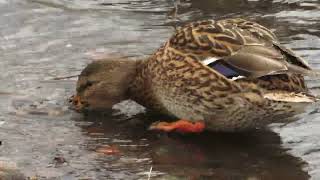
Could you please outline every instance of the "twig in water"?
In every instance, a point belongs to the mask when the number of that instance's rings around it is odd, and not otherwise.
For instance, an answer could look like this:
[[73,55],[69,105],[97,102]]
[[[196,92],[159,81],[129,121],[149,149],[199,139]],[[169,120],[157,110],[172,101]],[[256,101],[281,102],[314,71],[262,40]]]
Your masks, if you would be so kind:
[[178,17],[178,13],[180,2],[180,0],[174,0],[174,2],[173,6],[174,6],[172,10],[168,13],[168,17],[171,19],[173,19],[173,21],[180,21],[182,20]]
[[151,165],[151,167],[148,174],[148,180],[150,180],[151,176],[152,170],[153,167]]
[[54,80],[58,80],[69,79],[74,77],[78,77],[80,75],[72,75],[72,76],[58,77],[52,79]]

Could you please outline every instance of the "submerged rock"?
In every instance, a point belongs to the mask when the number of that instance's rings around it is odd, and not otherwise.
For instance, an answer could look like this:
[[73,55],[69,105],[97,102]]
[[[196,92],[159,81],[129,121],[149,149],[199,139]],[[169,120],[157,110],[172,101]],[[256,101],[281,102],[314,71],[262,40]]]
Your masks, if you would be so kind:
[[24,174],[21,173],[19,169],[17,169],[17,167],[15,163],[3,161],[0,161],[0,179],[3,180],[25,180],[27,179]]

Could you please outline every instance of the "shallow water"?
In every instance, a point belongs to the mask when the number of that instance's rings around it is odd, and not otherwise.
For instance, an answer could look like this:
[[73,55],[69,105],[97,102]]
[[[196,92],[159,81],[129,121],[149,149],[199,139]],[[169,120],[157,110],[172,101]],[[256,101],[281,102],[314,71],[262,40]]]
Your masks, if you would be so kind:
[[[134,56],[147,56],[156,50],[173,32],[175,26],[193,20],[210,18],[233,17],[242,17],[259,22],[275,30],[281,41],[296,52],[306,58],[313,67],[320,68],[320,2],[315,0],[302,1],[276,0],[272,1],[262,0],[249,1],[243,0],[197,0],[181,1],[179,12],[180,23],[167,17],[172,10],[173,1],[161,0],[155,1],[137,0],[133,1],[123,0],[0,0],[0,49],[1,53],[0,68],[0,139],[3,143],[0,147],[0,160],[14,162],[28,176],[36,176],[41,179],[147,179],[150,173],[152,179],[299,179],[320,179],[320,112],[318,104],[308,108],[308,113],[301,116],[297,122],[284,125],[272,125],[272,131],[260,131],[237,134],[224,134],[206,133],[199,135],[185,136],[160,134],[146,131],[143,122],[156,117],[141,114],[133,117],[131,115],[141,111],[141,107],[130,103],[119,105],[120,112],[107,112],[103,114],[90,114],[85,116],[68,109],[67,98],[74,93],[76,78],[58,80],[54,78],[76,75],[90,62],[90,55],[96,52]],[[319,94],[320,80],[308,79],[308,85],[315,94]]]

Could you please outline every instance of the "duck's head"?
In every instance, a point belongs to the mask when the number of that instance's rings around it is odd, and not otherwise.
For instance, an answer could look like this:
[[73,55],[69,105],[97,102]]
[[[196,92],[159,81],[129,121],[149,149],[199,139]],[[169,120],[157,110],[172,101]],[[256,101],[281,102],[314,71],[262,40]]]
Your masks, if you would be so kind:
[[105,58],[100,60],[94,61],[87,66],[81,73],[79,76],[76,89],[77,93],[71,100],[74,105],[76,110],[90,109],[99,110],[111,109],[113,105],[119,102],[128,98],[127,94],[128,86],[131,82],[136,73],[137,60],[130,59],[126,58]]

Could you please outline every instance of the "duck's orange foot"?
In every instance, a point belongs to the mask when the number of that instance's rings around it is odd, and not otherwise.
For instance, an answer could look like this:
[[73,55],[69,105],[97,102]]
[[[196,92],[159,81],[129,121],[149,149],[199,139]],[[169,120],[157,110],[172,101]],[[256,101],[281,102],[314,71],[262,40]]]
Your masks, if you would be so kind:
[[166,122],[156,122],[150,125],[149,130],[156,130],[168,132],[176,131],[182,133],[198,133],[202,132],[205,128],[205,123],[202,121],[198,121],[194,122],[186,120],[177,120],[179,121],[171,122],[172,123]]

